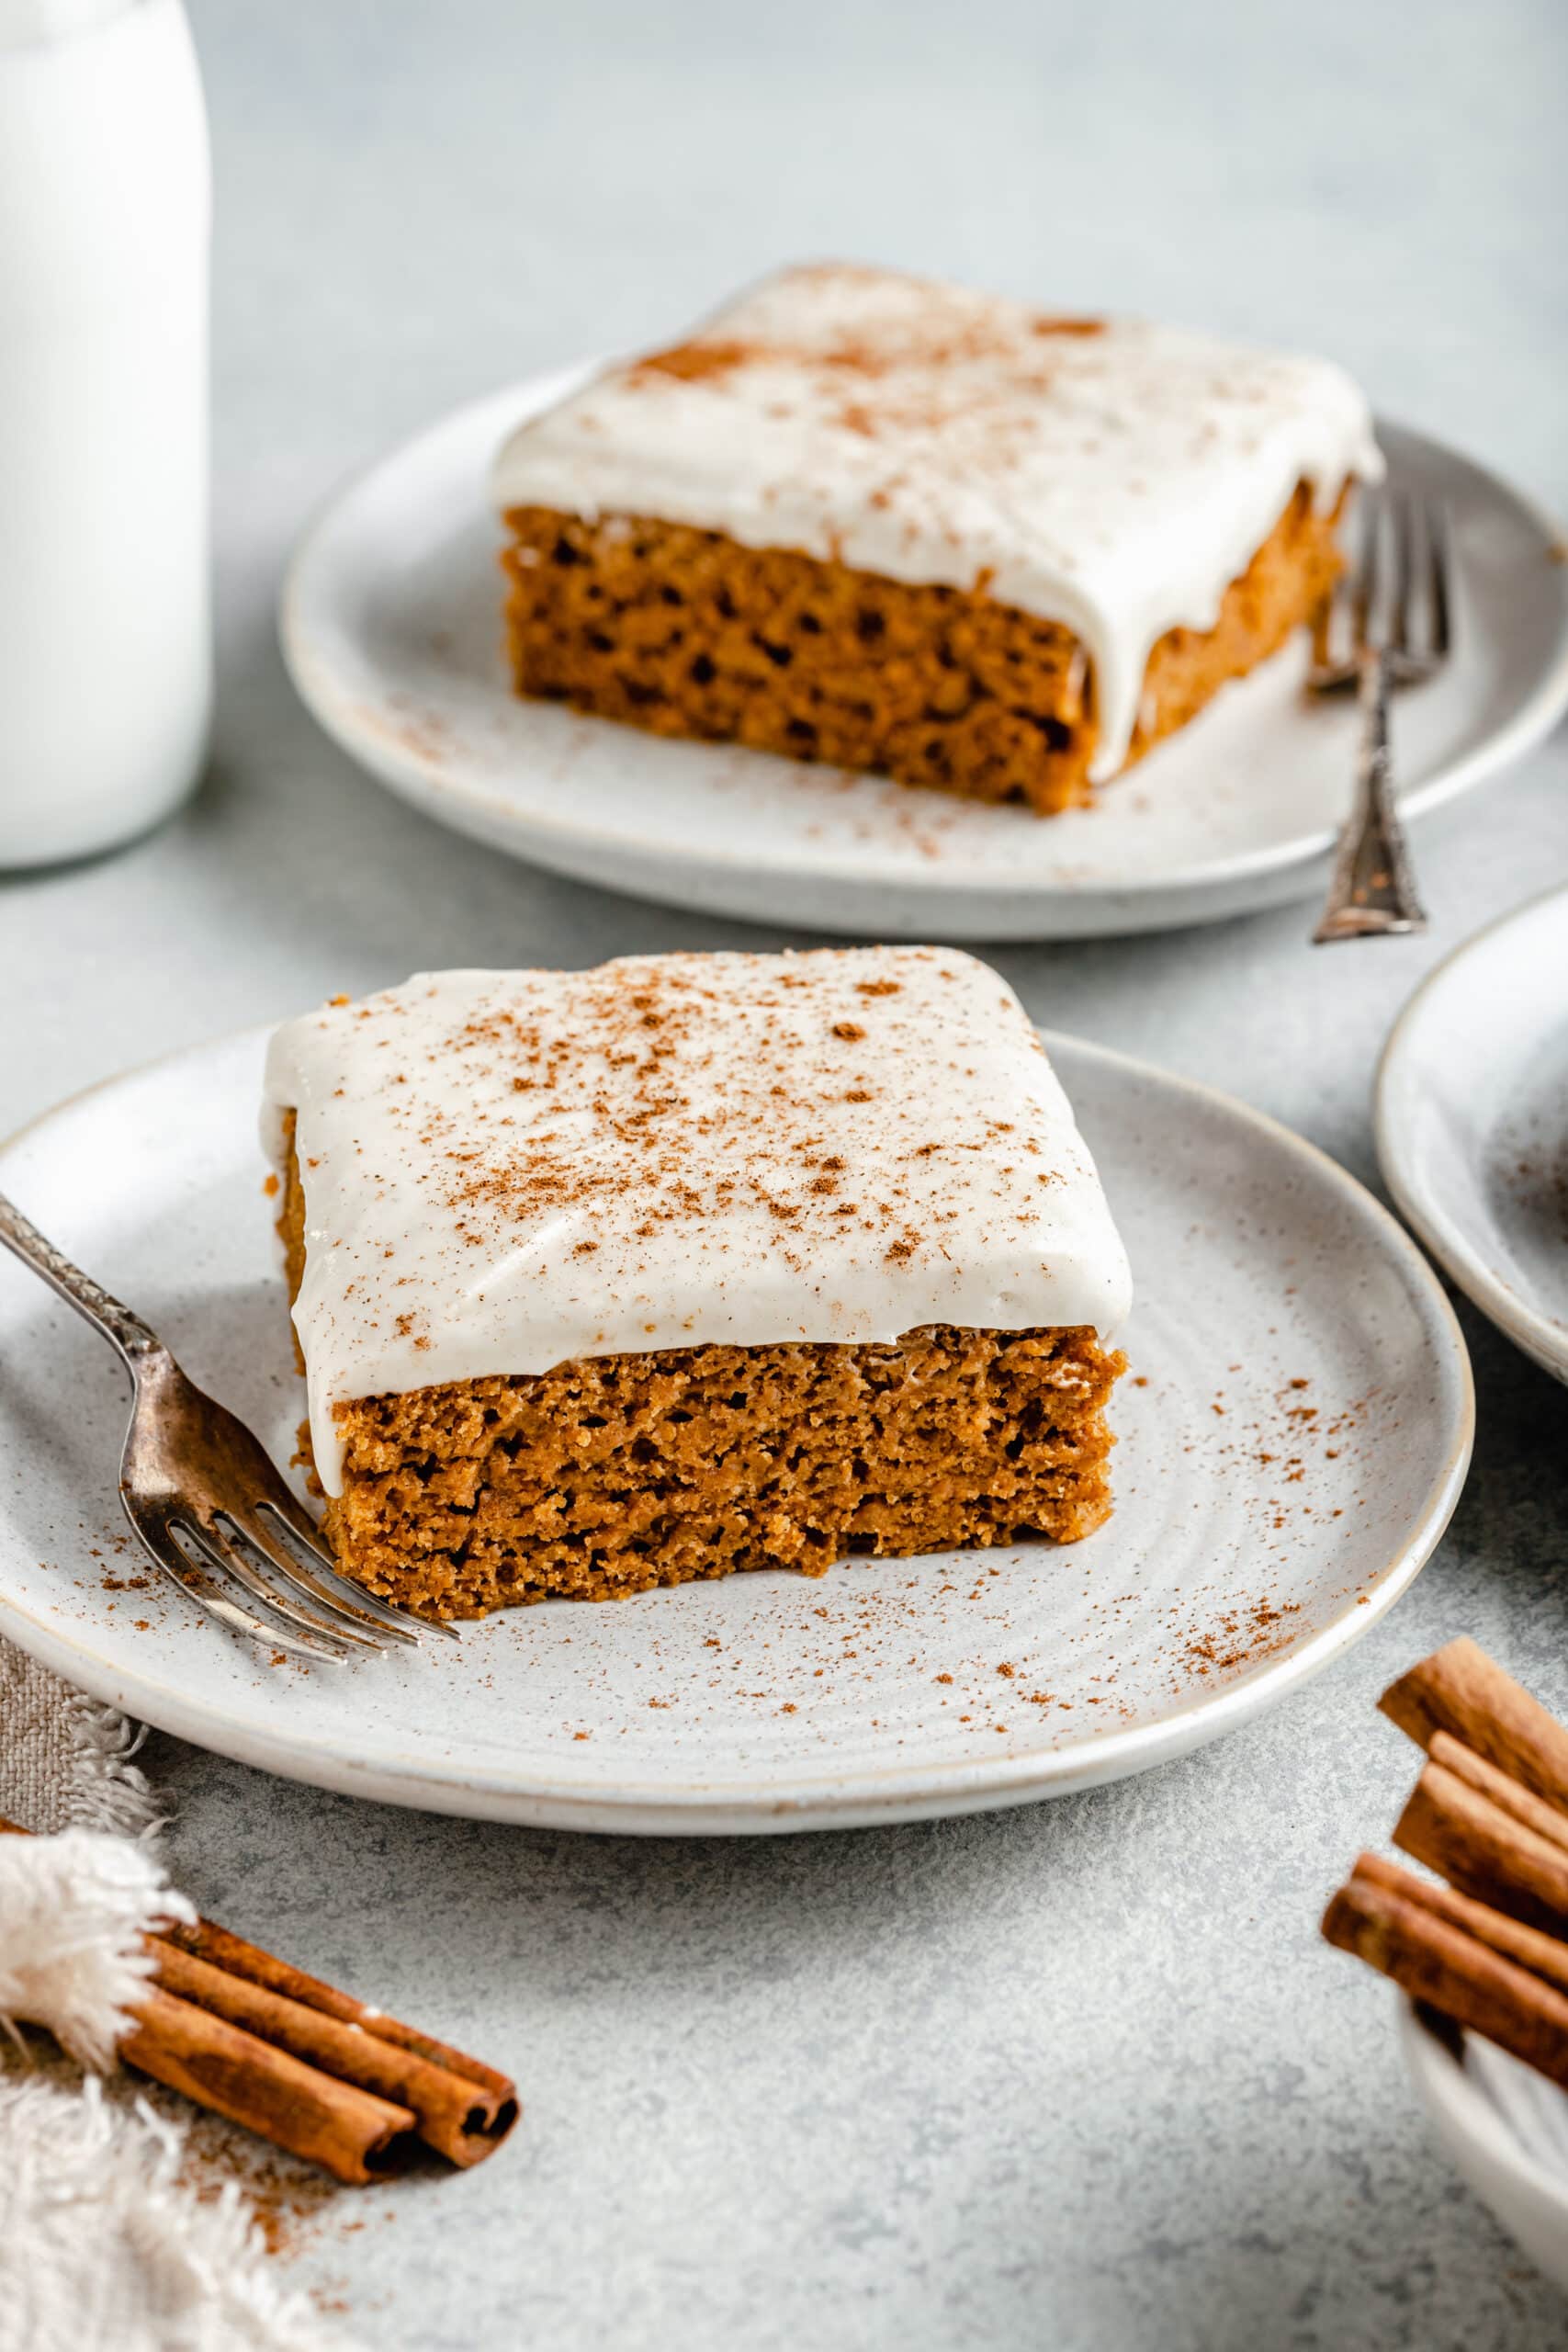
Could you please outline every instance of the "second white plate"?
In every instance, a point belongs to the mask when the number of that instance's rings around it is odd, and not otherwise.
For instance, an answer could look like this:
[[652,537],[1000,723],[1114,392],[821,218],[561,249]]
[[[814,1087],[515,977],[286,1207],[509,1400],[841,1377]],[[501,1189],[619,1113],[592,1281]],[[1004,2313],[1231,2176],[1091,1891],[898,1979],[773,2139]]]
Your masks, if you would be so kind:
[[[461,1814],[596,1830],[778,1830],[927,1817],[1055,1794],[1144,1769],[1201,1744],[1273,1703],[1367,1631],[1412,1579],[1441,1533],[1463,1482],[1473,1418],[1466,1351],[1439,1284],[1393,1218],[1334,1162],[1240,1104],[1103,1050],[1059,1038],[1051,1049],[1102,1171],[1139,1286],[1112,1419],[1119,1434],[1113,1519],[1085,1544],[843,1564],[819,1579],[764,1571],[598,1605],[554,1602],[498,1615],[423,1652],[328,1668],[273,1664],[221,1634],[150,1568],[122,1528],[114,1483],[126,1409],[110,1351],[19,1265],[0,1256],[0,1629],[74,1683],[161,1727],[245,1762],[355,1794]],[[148,1315],[197,1379],[241,1413],[286,1462],[301,1412],[254,1129],[264,1039],[256,1034],[180,1056],[68,1102],[0,1151],[0,1184],[65,1250]]]
[[1568,1382],[1568,888],[1561,888],[1506,916],[1463,944],[1417,989],[1391,1033],[1378,1072],[1375,1104],[1377,1148],[1383,1177],[1401,1212],[1457,1284],[1510,1339],[1556,1378]]
[[[1221,695],[1201,717],[1104,793],[1096,808],[1047,820],[735,748],[668,741],[511,695],[502,660],[497,529],[485,495],[489,466],[508,430],[581,381],[580,368],[520,384],[460,410],[395,451],[345,489],[303,538],[283,593],[283,647],[298,688],[324,727],[365,766],[435,820],[550,869],[659,901],[746,919],[866,935],[1017,939],[1133,932],[1201,922],[1321,892],[1350,786],[1355,713],[1303,698],[1304,640]],[[1460,577],[1458,650],[1440,679],[1398,698],[1394,751],[1405,816],[1419,817],[1525,752],[1568,705],[1568,576],[1552,527],[1499,478],[1437,442],[1386,421],[1378,427],[1394,481],[1442,497],[1451,510]]]

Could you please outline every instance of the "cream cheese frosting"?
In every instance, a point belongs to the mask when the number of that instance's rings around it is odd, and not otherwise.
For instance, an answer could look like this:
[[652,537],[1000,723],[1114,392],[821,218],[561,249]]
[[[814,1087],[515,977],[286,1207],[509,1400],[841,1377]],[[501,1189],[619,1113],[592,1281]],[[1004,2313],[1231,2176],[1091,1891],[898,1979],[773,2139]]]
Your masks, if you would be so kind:
[[886,1341],[931,1322],[1010,1329],[1089,1324],[1109,1337],[1132,1302],[1128,1262],[1066,1099],[1019,1000],[992,969],[956,950],[880,947],[803,953],[637,956],[580,972],[462,970],[423,975],[358,1002],[341,1001],[283,1025],[271,1039],[265,1078],[268,1148],[282,1160],[284,1112],[293,1110],[306,1209],[306,1266],[293,1316],[306,1363],[314,1461],[329,1494],[343,1488],[334,1405],[490,1374],[536,1374],[579,1357],[704,1345]]
[[787,548],[911,583],[961,586],[1072,628],[1090,659],[1099,731],[1093,777],[1113,775],[1127,756],[1150,649],[1169,628],[1212,628],[1226,587],[1244,570],[1303,480],[1326,512],[1352,476],[1375,481],[1383,471],[1365,397],[1338,367],[1135,321],[1052,319],[1019,303],[878,269],[829,265],[784,270],[741,297],[674,350],[607,368],[584,390],[522,425],[501,450],[491,483],[497,507],[543,506],[590,518],[639,515],[716,531],[750,548]]

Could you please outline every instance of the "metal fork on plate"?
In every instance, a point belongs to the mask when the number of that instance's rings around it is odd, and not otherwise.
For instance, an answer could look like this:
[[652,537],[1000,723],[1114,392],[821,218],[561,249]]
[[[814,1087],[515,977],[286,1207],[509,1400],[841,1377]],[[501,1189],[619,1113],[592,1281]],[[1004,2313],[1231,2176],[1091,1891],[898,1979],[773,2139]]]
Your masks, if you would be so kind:
[[1339,582],[1319,625],[1308,684],[1316,693],[1356,691],[1362,721],[1352,806],[1340,838],[1324,913],[1313,937],[1315,944],[1356,937],[1419,932],[1427,927],[1394,801],[1389,743],[1390,690],[1432,678],[1449,658],[1451,638],[1451,559],[1446,513],[1438,503],[1410,492],[1360,492],[1359,545],[1355,564]]
[[134,1399],[120,1466],[119,1495],[130,1526],[152,1562],[221,1623],[274,1649],[317,1660],[340,1660],[360,1652],[414,1643],[426,1632],[451,1634],[451,1628],[412,1618],[342,1577],[318,1543],[318,1530],[251,1430],[191,1383],[151,1328],[58,1251],[4,1195],[0,1193],[0,1239],[117,1348],[131,1375]]

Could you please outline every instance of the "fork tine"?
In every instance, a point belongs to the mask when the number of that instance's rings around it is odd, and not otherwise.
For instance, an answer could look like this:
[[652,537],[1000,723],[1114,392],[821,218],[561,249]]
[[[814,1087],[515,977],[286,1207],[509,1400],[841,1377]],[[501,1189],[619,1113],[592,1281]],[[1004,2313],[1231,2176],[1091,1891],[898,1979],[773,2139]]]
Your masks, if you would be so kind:
[[222,1532],[200,1526],[194,1518],[176,1516],[170,1522],[175,1536],[190,1544],[203,1563],[223,1576],[236,1579],[252,1597],[288,1623],[325,1643],[345,1645],[336,1654],[378,1646],[372,1638],[345,1623],[331,1622],[300,1606],[289,1596],[276,1591],[260,1576],[245,1555],[243,1544]]
[[275,1505],[264,1502],[244,1512],[225,1509],[220,1519],[244,1539],[292,1590],[320,1604],[336,1629],[339,1615],[361,1628],[378,1646],[384,1642],[417,1646],[420,1626],[380,1604],[374,1596],[349,1589],[312,1545],[311,1556],[329,1569],[331,1581],[297,1559],[266,1524],[265,1513],[288,1535],[294,1534]]
[[1393,576],[1391,616],[1387,641],[1388,649],[1402,660],[1411,652],[1411,608],[1416,510],[1412,494],[1403,491],[1395,494],[1390,505],[1393,548]]
[[1351,591],[1351,607],[1355,652],[1361,653],[1370,644],[1373,610],[1380,583],[1382,525],[1384,501],[1374,490],[1363,492],[1360,506],[1358,557]]
[[1312,619],[1311,681],[1321,692],[1342,681],[1342,674],[1349,671],[1353,657],[1352,629],[1349,616],[1349,575],[1347,568],[1340,569]]
[[1430,498],[1425,502],[1424,514],[1427,548],[1427,583],[1431,655],[1436,662],[1447,658],[1451,646],[1451,547],[1447,509],[1439,500]]
[[374,1622],[416,1641],[423,1633],[436,1632],[460,1644],[457,1629],[443,1621],[415,1618],[346,1578],[317,1540],[318,1530],[286,1487],[280,1499],[270,1494],[260,1498],[255,1509],[276,1520],[284,1537],[302,1556],[302,1566],[291,1569],[296,1578],[324,1601],[370,1618]]
[[137,1520],[127,1504],[126,1516],[149,1558],[197,1606],[232,1633],[303,1658],[339,1663],[344,1654],[340,1648],[263,1621],[222,1591],[194,1580],[192,1564],[168,1530]]

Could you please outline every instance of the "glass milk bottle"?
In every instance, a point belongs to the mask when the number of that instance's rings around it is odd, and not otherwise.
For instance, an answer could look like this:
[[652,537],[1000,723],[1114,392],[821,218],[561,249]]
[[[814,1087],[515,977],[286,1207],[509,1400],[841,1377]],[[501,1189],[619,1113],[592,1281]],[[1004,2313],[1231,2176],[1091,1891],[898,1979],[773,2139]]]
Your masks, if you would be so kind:
[[201,773],[210,714],[210,617],[208,536],[208,293],[210,184],[204,106],[190,34],[179,0],[0,0],[0,869],[41,865],[105,849],[142,832],[180,802]]

